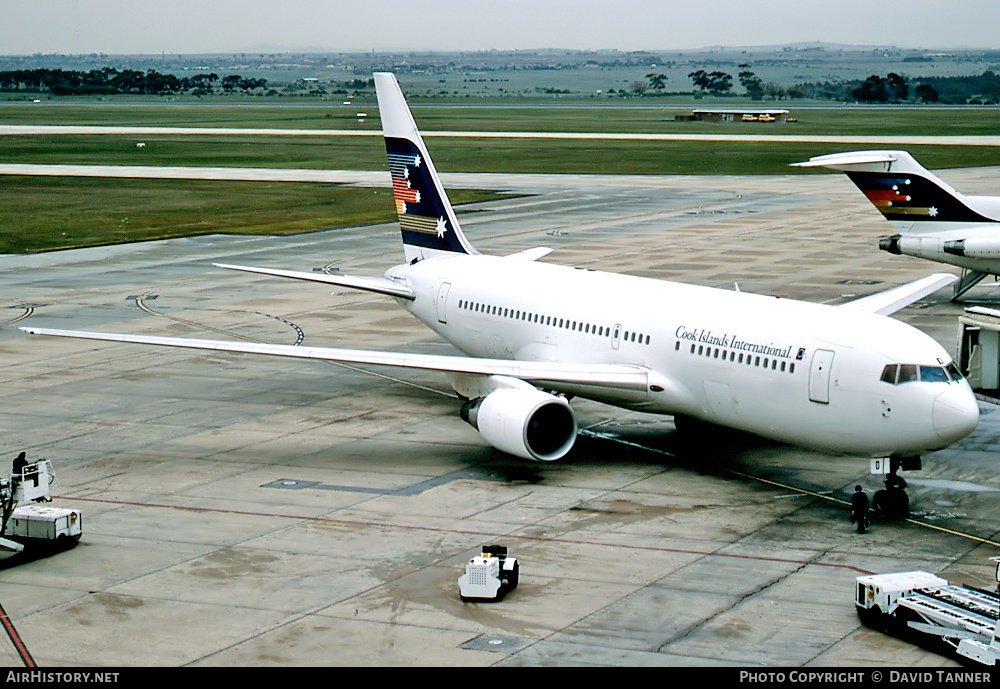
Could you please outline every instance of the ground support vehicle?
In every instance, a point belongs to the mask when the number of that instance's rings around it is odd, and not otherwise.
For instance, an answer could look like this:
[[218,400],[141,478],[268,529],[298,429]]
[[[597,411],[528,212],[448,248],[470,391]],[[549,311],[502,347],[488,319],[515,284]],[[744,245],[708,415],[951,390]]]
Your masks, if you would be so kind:
[[942,641],[960,656],[985,665],[995,666],[1000,658],[1000,594],[996,591],[961,585],[950,585],[945,579],[926,572],[917,571],[857,577],[855,605],[860,618],[868,626],[903,637],[915,634]]
[[509,557],[505,546],[492,545],[483,547],[480,556],[474,557],[467,563],[465,573],[459,578],[460,596],[463,601],[499,601],[511,590],[517,586],[519,575],[519,563],[515,558]]
[[82,515],[79,510],[52,507],[47,505],[51,500],[50,487],[58,484],[50,462],[42,458],[36,462],[16,468],[8,478],[0,478],[0,549],[21,553],[27,543],[44,543],[52,545],[69,545],[78,540],[82,534]]
[[7,524],[3,535],[22,545],[31,544],[46,544],[60,546],[68,546],[82,537],[82,515],[79,510],[35,504],[19,505],[14,509]]

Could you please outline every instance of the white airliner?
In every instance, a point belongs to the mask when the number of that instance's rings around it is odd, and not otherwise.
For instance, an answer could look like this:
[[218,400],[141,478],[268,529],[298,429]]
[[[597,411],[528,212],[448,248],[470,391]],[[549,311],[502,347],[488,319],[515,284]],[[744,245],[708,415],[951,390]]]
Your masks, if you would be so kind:
[[464,403],[460,413],[495,449],[524,458],[551,462],[567,455],[579,431],[568,399],[577,396],[629,409],[696,419],[828,453],[907,459],[947,446],[970,433],[977,424],[979,408],[968,384],[939,343],[910,326],[885,316],[956,280],[952,275],[934,275],[839,307],[541,263],[550,250],[541,247],[506,256],[479,255],[464,236],[393,74],[379,73],[375,80],[406,262],[389,269],[382,278],[341,276],[216,264],[226,268],[350,287],[387,295],[465,355],[446,356],[25,328],[28,333],[443,371]]
[[813,157],[807,162],[793,164],[799,167],[824,167],[844,171],[896,230],[896,234],[879,238],[879,248],[893,254],[903,254],[958,266],[963,269],[963,277],[954,285],[953,300],[958,298],[988,275],[1000,275],[1000,197],[968,196],[962,194],[922,167],[914,158],[904,151],[858,151]]

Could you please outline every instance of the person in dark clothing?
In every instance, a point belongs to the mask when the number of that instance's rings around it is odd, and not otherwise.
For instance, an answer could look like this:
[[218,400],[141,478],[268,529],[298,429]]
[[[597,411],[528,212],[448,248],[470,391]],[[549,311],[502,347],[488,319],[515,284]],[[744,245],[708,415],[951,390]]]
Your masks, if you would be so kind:
[[12,471],[15,481],[19,481],[23,479],[23,473],[24,469],[28,464],[25,453],[22,450],[13,461]]
[[857,532],[862,534],[866,532],[869,524],[868,519],[869,502],[867,495],[862,489],[861,485],[856,485],[854,493],[852,497],[852,506],[851,523],[857,523]]

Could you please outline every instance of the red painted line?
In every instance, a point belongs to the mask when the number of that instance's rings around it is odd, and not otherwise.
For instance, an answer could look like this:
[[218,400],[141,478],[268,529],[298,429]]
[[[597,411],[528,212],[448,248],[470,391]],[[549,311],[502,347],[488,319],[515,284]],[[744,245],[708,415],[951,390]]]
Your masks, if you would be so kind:
[[169,509],[183,511],[285,519],[323,523],[425,531],[443,533],[462,534],[528,541],[560,543],[571,545],[590,545],[603,547],[705,556],[802,565],[812,565],[831,568],[846,569],[866,575],[870,575],[875,573],[851,565],[815,562],[790,559],[651,546],[617,544],[594,541],[583,541],[551,537],[489,532],[426,526],[405,525],[370,521],[324,517],[297,516],[284,514],[183,506],[77,497],[72,500],[106,504],[140,507]]
[[3,607],[0,604],[0,622],[11,640],[18,654],[26,666],[33,668],[37,666]]

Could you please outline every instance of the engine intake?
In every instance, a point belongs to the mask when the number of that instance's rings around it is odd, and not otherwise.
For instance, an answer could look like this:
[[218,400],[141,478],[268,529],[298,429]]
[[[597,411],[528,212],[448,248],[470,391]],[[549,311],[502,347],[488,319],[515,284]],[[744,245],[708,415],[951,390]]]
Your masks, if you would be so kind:
[[487,442],[496,449],[522,458],[548,462],[558,460],[567,454],[575,442],[577,434],[577,426],[574,413],[565,399],[535,389],[513,388],[501,388],[490,393],[485,397],[468,402],[462,407],[461,414],[462,418],[476,428]]

